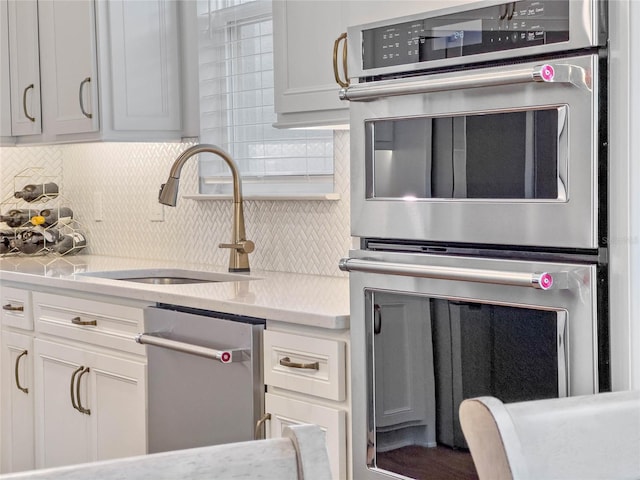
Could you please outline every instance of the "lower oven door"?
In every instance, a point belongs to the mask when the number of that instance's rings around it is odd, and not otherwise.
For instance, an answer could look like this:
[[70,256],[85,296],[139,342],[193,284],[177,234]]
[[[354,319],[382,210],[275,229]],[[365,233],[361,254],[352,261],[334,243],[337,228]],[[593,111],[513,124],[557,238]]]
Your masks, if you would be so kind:
[[354,479],[376,478],[388,474],[411,478],[476,478],[458,419],[458,407],[464,398],[490,395],[509,402],[595,393],[598,389],[596,266],[587,264],[540,263],[506,260],[413,254],[354,251],[350,259],[342,261],[343,269],[350,271],[351,293],[351,316]]

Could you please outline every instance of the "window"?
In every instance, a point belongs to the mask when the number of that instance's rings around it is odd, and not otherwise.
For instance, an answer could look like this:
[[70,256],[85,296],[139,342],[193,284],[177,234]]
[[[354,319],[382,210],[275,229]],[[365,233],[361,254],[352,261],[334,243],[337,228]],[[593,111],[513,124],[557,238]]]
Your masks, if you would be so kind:
[[[333,191],[333,132],[320,130],[283,130],[274,128],[272,124],[275,120],[273,78],[273,43],[271,13],[271,0],[198,0],[201,142],[218,145],[230,153],[238,165],[243,179],[243,193],[248,194],[296,194],[329,193]],[[226,194],[231,192],[230,170],[222,160],[212,155],[202,155],[200,161],[200,194]]]

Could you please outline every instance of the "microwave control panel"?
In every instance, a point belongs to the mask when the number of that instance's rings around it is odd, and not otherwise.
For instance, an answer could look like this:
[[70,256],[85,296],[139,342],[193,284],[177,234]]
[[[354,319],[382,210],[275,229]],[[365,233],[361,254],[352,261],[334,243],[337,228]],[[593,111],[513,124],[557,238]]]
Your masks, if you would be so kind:
[[533,46],[565,42],[569,40],[569,0],[524,0],[421,19],[362,30],[362,66],[364,70],[385,67],[476,55],[482,53],[497,52]]

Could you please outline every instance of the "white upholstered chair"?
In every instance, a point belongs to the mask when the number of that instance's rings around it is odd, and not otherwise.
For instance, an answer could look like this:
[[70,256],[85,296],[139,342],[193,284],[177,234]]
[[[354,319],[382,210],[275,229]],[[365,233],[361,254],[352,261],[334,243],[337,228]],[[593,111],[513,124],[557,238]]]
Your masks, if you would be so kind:
[[317,425],[292,425],[284,429],[282,438],[251,441],[174,451],[71,466],[37,470],[6,475],[0,475],[1,479],[65,480],[215,480],[332,480],[326,446],[325,434]]
[[481,480],[605,480],[640,479],[640,391],[627,391],[505,404],[493,397],[480,397],[462,401],[460,408],[460,422],[475,465]]

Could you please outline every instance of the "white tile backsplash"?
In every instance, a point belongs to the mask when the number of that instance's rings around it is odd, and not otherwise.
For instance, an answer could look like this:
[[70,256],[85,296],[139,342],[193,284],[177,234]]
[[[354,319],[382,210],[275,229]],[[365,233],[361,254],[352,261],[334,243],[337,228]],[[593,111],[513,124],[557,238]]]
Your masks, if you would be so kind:
[[[103,255],[223,265],[228,263],[228,250],[218,249],[217,244],[231,240],[232,201],[198,201],[179,198],[177,207],[163,207],[164,221],[152,221],[158,208],[156,199],[160,185],[166,180],[171,164],[187,144],[101,143],[38,147],[5,147],[0,149],[0,186],[3,199],[13,194],[14,176],[27,167],[44,167],[49,175],[60,176],[62,192],[88,236],[87,253]],[[252,268],[300,273],[342,276],[337,266],[339,259],[346,255],[351,245],[349,217],[349,132],[335,133],[334,146],[336,191],[342,198],[338,201],[244,201],[247,236],[256,243],[256,251],[249,256]],[[192,158],[182,170],[180,195],[197,193],[197,162]],[[101,196],[103,201],[101,221],[97,221],[96,196]]]

